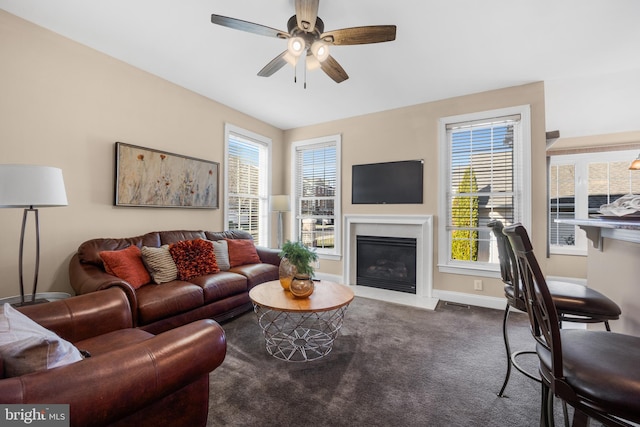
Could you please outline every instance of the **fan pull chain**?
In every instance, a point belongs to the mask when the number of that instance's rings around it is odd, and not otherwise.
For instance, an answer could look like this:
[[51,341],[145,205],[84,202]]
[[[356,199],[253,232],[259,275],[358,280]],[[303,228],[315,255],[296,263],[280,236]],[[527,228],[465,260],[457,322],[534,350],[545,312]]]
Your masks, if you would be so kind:
[[304,71],[304,88],[306,91],[307,85],[307,69],[306,64],[305,62]]

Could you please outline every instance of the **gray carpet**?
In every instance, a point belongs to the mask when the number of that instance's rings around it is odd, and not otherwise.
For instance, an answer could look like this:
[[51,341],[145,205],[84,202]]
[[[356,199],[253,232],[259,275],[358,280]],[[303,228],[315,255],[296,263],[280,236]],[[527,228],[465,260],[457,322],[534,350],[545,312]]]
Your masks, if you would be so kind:
[[[224,363],[210,375],[210,402],[208,426],[526,426],[539,424],[540,385],[514,371],[506,393],[510,398],[497,397],[505,373],[506,361],[501,330],[503,311],[473,307],[468,308],[441,303],[435,311],[431,311],[357,297],[347,309],[344,325],[331,353],[318,361],[290,363],[272,357],[266,351],[263,337],[254,313],[250,312],[223,325],[227,335],[228,351]],[[510,335],[513,350],[533,348],[525,314],[512,314]],[[562,426],[561,412],[556,404],[556,422]],[[533,355],[527,362],[535,372],[536,361]]]

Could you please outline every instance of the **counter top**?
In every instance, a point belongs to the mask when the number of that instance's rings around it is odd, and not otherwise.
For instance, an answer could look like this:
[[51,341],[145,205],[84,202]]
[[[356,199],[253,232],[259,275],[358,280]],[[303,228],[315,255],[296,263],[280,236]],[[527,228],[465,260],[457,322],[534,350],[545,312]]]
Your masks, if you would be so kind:
[[632,219],[620,219],[609,217],[597,217],[599,218],[581,219],[555,219],[556,223],[576,225],[585,231],[588,239],[592,241],[594,247],[602,252],[602,241],[604,237],[636,243],[640,243],[640,217]]

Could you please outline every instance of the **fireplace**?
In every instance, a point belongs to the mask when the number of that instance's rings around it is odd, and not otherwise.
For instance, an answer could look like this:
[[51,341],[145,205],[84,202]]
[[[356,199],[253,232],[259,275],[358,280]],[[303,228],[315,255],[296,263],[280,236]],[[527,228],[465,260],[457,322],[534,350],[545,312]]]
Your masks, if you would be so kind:
[[[430,309],[435,309],[439,299],[432,297],[433,251],[433,215],[373,215],[346,214],[344,218],[344,255],[342,283],[352,285],[356,296],[376,299]],[[407,238],[415,240],[415,278],[413,282],[415,289],[410,292],[391,290],[357,284],[357,236],[370,236],[394,238]]]
[[416,290],[416,245],[417,239],[413,238],[389,237],[379,236],[357,235],[356,240],[356,284],[359,285],[415,294]]

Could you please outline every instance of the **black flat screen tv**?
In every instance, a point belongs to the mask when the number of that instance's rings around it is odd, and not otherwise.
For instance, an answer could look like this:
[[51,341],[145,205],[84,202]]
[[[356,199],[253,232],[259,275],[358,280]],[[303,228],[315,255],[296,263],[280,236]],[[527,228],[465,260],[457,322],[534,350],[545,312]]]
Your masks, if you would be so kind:
[[352,165],[352,204],[423,204],[423,176],[424,160],[419,160],[401,161],[356,165]]

